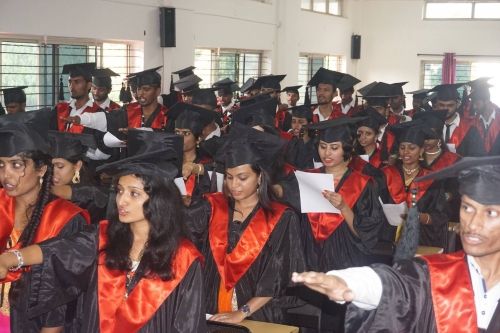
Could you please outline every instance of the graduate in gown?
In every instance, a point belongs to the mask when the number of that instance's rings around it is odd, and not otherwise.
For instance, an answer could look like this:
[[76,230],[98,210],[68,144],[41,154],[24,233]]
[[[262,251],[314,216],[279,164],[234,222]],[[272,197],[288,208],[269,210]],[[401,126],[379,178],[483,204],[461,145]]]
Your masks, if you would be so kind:
[[[378,233],[383,221],[383,217],[380,204],[378,200],[379,193],[376,184],[371,177],[362,174],[348,167],[353,151],[354,139],[354,130],[350,126],[362,119],[345,117],[309,125],[309,129],[319,129],[318,153],[324,166],[318,169],[309,170],[312,172],[332,174],[334,179],[335,192],[326,191],[322,193],[341,213],[303,213],[301,220],[301,233],[304,239],[305,255],[309,268],[324,270],[345,268],[370,263],[371,251],[378,242]],[[300,193],[297,181],[295,177],[289,181],[280,182],[282,199],[289,203],[300,212]]]
[[206,307],[208,313],[214,314],[211,320],[233,323],[237,323],[248,317],[255,320],[279,323],[283,322],[286,309],[294,305],[295,298],[285,296],[290,274],[297,267],[304,267],[302,247],[300,242],[298,217],[292,209],[273,200],[268,169],[276,155],[282,149],[283,141],[277,137],[233,122],[230,134],[218,157],[225,168],[226,193],[215,193],[206,196],[206,200],[197,207],[190,207],[190,225],[193,232],[200,238],[206,260],[204,270],[206,290]]
[[[27,113],[18,113],[19,117],[4,116],[0,121],[0,181],[3,187],[0,192],[0,252],[15,251],[32,244],[37,244],[57,236],[68,236],[82,229],[89,221],[88,213],[68,201],[53,197],[50,193],[53,175],[53,169],[47,143],[42,134],[49,128],[49,118],[44,116],[44,111],[34,111]],[[43,275],[41,268],[23,269],[18,266],[1,279],[1,319],[0,326],[8,332],[21,332],[39,332],[43,329],[54,329],[50,332],[61,332],[68,314],[66,302],[62,302],[56,307],[42,309],[34,316],[28,316],[27,311],[30,304],[38,299],[44,286],[51,286],[53,282],[50,277]]]
[[315,106],[315,104],[308,104],[306,105],[295,106],[288,109],[292,114],[291,128],[289,132],[292,136],[286,147],[285,160],[288,163],[294,168],[299,170],[310,169],[314,167],[314,161],[315,149],[313,137],[314,133],[313,131],[306,130],[305,125],[306,125],[312,122],[312,113],[311,108]]
[[456,253],[426,256],[410,261],[399,262],[392,267],[379,265],[354,268],[342,271],[331,271],[326,274],[313,272],[294,274],[292,280],[328,296],[332,300],[339,302],[350,301],[346,317],[345,332],[437,332],[471,332],[492,333],[500,331],[500,241],[500,202],[497,192],[500,185],[500,156],[479,158],[465,158],[453,165],[426,177],[438,179],[458,176],[462,198],[462,204],[460,210],[460,234],[464,250]]
[[[110,219],[68,238],[61,238],[25,249],[21,253],[25,265],[40,267],[43,275],[53,280],[53,285],[44,288],[40,298],[30,305],[29,313],[33,314],[50,307],[67,298],[80,295],[78,305],[74,310],[77,317],[76,321],[67,331],[78,332],[206,332],[205,310],[203,304],[203,282],[201,270],[201,255],[186,237],[183,206],[179,192],[172,179],[179,174],[178,163],[180,156],[164,138],[154,139],[150,136],[148,141],[134,142],[134,136],[129,144],[142,147],[133,155],[123,160],[105,165],[100,169],[116,176],[116,203],[112,203],[113,208],[110,212]],[[8,259],[18,260],[11,253],[0,258],[4,267],[12,267]]]

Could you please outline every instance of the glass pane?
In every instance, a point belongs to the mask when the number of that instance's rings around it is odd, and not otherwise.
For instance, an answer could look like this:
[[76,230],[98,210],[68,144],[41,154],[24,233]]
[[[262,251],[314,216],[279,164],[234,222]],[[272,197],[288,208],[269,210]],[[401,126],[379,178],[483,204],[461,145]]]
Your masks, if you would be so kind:
[[326,0],[313,0],[313,11],[321,12],[326,13]]
[[475,6],[474,18],[500,18],[500,3],[476,3]]
[[338,0],[330,0],[329,3],[328,13],[334,15],[341,15],[340,8],[340,1]]
[[488,81],[493,87],[490,88],[490,93],[491,101],[497,105],[500,105],[500,62],[475,62],[471,64],[471,80],[473,80],[482,77],[492,77]]
[[109,95],[110,99],[116,102],[119,102],[119,94],[121,89],[121,85],[123,80],[127,74],[127,44],[103,43],[102,50],[102,68],[109,68],[121,76],[112,77],[112,91]]
[[261,55],[253,53],[243,53],[245,54],[240,54],[239,59],[239,69],[238,76],[237,80],[240,86],[246,82],[250,77],[256,78],[259,74],[260,60]]
[[472,18],[472,3],[449,2],[447,3],[426,3],[426,18]]
[[442,64],[438,63],[431,64],[427,63],[428,64],[424,64],[424,87],[425,89],[429,89],[437,85],[441,84],[442,80]]
[[212,83],[228,77],[232,80],[235,80],[238,65],[237,58],[237,54],[233,53],[221,53],[216,61],[218,61],[217,70],[212,73],[213,79]]
[[211,59],[212,55],[212,51],[209,49],[195,49],[195,56],[194,65],[196,68],[195,73],[203,80],[200,84],[200,86],[206,87],[210,86],[211,82],[212,63]]
[[311,8],[311,0],[301,0],[301,8],[304,9],[310,10]]

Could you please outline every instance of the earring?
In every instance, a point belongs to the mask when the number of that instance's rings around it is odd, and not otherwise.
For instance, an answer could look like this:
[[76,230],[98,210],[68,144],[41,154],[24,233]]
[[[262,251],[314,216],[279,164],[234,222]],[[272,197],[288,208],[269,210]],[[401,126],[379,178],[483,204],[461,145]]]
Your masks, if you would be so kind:
[[79,170],[77,170],[72,178],[72,183],[75,184],[76,184],[80,183],[80,175]]
[[43,185],[43,177],[39,177],[39,181],[40,185]]

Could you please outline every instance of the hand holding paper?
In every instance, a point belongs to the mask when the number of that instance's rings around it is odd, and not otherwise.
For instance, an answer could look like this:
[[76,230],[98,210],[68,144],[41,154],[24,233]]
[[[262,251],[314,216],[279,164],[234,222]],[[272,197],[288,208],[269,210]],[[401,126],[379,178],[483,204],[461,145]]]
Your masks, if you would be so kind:
[[302,213],[316,212],[319,213],[339,213],[340,211],[336,208],[324,197],[323,193],[324,189],[333,192],[335,191],[334,186],[333,174],[316,173],[312,173],[297,171],[295,173],[299,185],[301,208]]

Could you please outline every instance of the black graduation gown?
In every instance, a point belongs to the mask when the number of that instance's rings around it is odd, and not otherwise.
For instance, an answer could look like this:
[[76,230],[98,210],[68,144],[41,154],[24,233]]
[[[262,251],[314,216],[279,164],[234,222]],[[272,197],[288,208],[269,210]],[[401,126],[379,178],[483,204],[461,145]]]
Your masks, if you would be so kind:
[[[19,280],[12,282],[9,294],[10,310],[11,332],[20,332],[24,333],[33,332],[39,332],[42,327],[56,327],[65,325],[65,321],[67,309],[75,306],[75,297],[66,299],[66,300],[57,304],[59,306],[53,306],[40,309],[36,315],[27,316],[28,309],[42,297],[43,293],[46,288],[55,288],[56,284],[52,277],[45,275],[42,265],[36,265],[31,267],[30,272],[25,272]],[[59,234],[59,237],[67,237],[74,234],[83,229],[86,224],[86,220],[80,215],[75,215],[64,227]]]
[[307,143],[302,139],[294,136],[288,143],[286,147],[285,157],[285,161],[300,170],[310,169],[314,167],[313,158],[314,160],[314,152],[316,148],[311,138]]
[[[456,153],[464,157],[475,156],[482,156],[486,155],[484,144],[479,131],[475,126],[471,126],[465,135],[460,143],[456,148]],[[464,119],[463,122],[468,120]]]
[[109,199],[109,189],[105,187],[99,186],[87,185],[79,184],[71,185],[72,191],[71,201],[78,206],[85,209],[89,212],[91,219],[91,224],[96,224],[100,221],[106,218],[106,212]]
[[[360,195],[353,208],[354,218],[353,224],[358,236],[354,235],[345,221],[324,241],[319,242],[314,239],[307,213],[301,215],[301,234],[303,238],[302,242],[304,246],[306,262],[309,270],[324,271],[366,265],[372,263],[372,251],[378,242],[378,234],[384,218],[378,198],[378,190],[375,182],[370,180]],[[298,211],[300,211],[300,194],[297,181],[294,176],[290,181],[282,182],[284,193],[283,200],[288,203]],[[353,175],[353,171],[349,169],[335,188],[336,192],[340,190],[347,179]]]
[[[86,230],[71,237],[55,239],[41,244],[44,259],[43,264],[39,265],[42,272],[52,283],[44,289],[30,311],[33,316],[42,309],[52,307],[68,298],[79,296],[77,305],[74,309],[76,316],[72,322],[67,324],[65,332],[85,333],[99,332],[99,312],[97,292],[98,278],[96,261],[98,248],[98,225],[87,226]],[[203,300],[203,281],[200,261],[195,260],[181,281],[150,319],[138,332],[144,333],[185,332],[207,332]]]
[[[393,267],[382,265],[373,265],[372,267],[382,280],[383,292],[377,309],[371,310],[363,310],[352,304],[348,305],[345,321],[345,332],[395,332],[418,333],[423,332],[430,333],[437,332],[430,282],[429,269],[425,261],[418,259],[412,261],[399,261]],[[500,322],[496,322],[495,318],[491,318],[489,330],[479,332],[495,333],[500,331]],[[496,308],[496,318],[500,318],[500,306]]]
[[[299,223],[297,214],[290,209],[286,209],[277,223],[260,253],[247,271],[239,280],[234,287],[239,307],[244,306],[252,297],[274,297],[265,306],[253,313],[250,319],[269,322],[282,323],[286,309],[300,305],[294,296],[285,296],[290,290],[289,286],[292,273],[306,270],[299,235]],[[208,240],[208,223],[211,212],[211,207],[209,203],[201,200],[197,206],[189,208],[189,227],[198,240],[198,244],[202,249],[205,259],[204,271],[205,285],[211,287],[206,289],[206,305],[207,313],[214,314],[218,312],[218,297],[220,281],[220,276]],[[240,230],[240,236],[252,218],[256,210],[244,222],[243,230]],[[240,238],[236,237],[231,245],[236,245]],[[228,211],[228,221],[232,220],[232,213]]]

